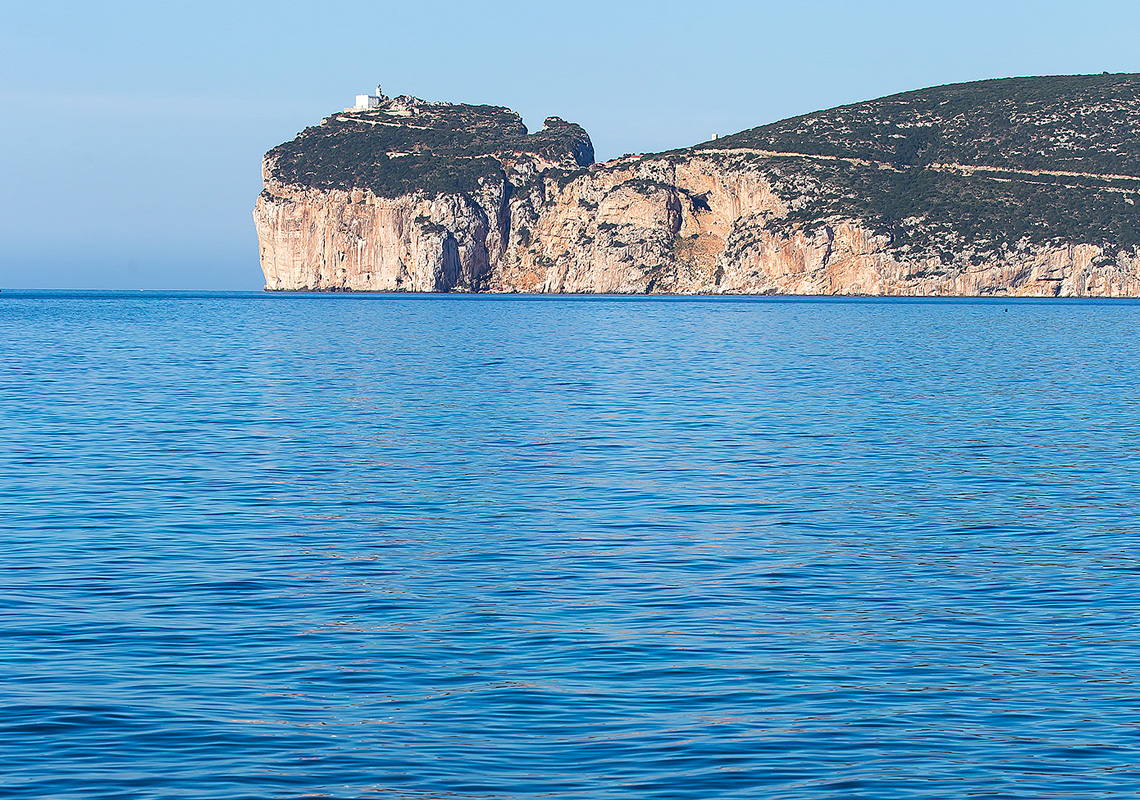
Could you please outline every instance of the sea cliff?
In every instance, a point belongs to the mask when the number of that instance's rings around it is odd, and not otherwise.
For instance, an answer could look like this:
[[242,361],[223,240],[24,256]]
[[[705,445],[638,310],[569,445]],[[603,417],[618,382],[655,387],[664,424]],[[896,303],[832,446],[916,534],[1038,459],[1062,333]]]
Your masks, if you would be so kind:
[[431,103],[408,97],[385,100],[375,109],[338,113],[268,153],[263,164],[264,187],[254,211],[267,290],[352,291],[872,295],[1140,296],[1140,226],[1135,207],[1140,191],[1140,148],[1133,133],[1140,122],[1140,75],[1012,79],[939,87],[799,117],[677,151],[593,163],[593,148],[583,128],[554,117],[529,134],[518,115],[504,108]]

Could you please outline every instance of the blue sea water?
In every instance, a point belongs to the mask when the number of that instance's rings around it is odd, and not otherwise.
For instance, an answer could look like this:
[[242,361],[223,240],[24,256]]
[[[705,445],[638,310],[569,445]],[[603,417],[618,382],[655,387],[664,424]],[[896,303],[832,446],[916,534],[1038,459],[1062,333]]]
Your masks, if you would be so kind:
[[537,298],[4,292],[0,303],[0,797],[27,798],[1095,798],[1140,796],[1140,303],[1124,301]]

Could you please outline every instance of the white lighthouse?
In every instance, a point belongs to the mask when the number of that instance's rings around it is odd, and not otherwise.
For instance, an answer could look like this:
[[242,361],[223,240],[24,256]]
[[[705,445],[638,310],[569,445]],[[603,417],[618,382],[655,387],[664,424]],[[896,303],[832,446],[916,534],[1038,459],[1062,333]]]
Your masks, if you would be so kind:
[[383,94],[380,85],[377,84],[374,95],[370,94],[356,95],[354,110],[363,110],[378,107],[383,100],[387,99]]

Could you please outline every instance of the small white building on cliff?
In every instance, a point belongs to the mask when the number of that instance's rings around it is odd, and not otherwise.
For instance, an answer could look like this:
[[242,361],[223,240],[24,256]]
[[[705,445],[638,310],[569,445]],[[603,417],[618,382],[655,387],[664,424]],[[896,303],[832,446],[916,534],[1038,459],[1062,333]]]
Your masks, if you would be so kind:
[[383,100],[387,99],[382,93],[380,85],[377,85],[375,95],[366,94],[362,95],[356,95],[354,110],[363,110],[378,107]]

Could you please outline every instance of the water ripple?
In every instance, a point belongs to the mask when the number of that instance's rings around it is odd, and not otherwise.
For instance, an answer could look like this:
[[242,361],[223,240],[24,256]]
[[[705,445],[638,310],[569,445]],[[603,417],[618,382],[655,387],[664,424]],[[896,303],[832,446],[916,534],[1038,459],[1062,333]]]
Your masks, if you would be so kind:
[[0,751],[3,797],[668,798],[747,797],[1096,798],[1140,796],[1138,487],[1140,483],[1138,302],[409,297],[4,293],[0,298],[0,520],[6,567],[0,590]]

